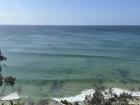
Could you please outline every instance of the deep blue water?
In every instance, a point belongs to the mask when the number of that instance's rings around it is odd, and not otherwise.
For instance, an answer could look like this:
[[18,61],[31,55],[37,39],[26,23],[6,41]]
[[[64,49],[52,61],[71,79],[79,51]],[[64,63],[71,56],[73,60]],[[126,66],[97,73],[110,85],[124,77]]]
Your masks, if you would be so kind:
[[[104,72],[100,66],[105,66],[110,67],[111,63],[116,64],[120,69],[123,62],[126,69],[129,65],[125,64],[128,62],[135,63],[132,66],[136,64],[139,69],[140,53],[140,26],[0,26],[0,47],[4,52],[8,58],[8,67],[6,73],[11,73],[19,78],[23,78],[23,74],[26,73],[27,79],[29,78],[33,79],[37,78],[50,79],[65,79],[66,75],[68,79],[78,78],[76,79],[85,78],[90,78],[94,77],[94,71],[99,71]],[[86,77],[85,73],[90,73]],[[131,71],[136,68],[131,68],[130,72]],[[121,62],[121,65],[117,64]],[[32,72],[32,75],[28,73]],[[80,76],[84,74],[84,77]],[[11,68],[13,70],[8,70]]]
[[11,75],[16,76],[19,81],[20,79],[25,80],[80,80],[110,81],[117,81],[127,83],[138,82],[139,84],[140,78],[140,26],[0,26],[0,48],[7,57],[9,59],[5,62],[8,67],[3,68],[3,75]]

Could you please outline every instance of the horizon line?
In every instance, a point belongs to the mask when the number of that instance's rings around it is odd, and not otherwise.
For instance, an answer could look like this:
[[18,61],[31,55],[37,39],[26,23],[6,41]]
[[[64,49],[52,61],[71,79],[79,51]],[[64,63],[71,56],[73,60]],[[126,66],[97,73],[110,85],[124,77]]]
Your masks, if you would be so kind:
[[66,25],[61,24],[59,25],[53,25],[49,24],[51,25],[47,24],[0,24],[0,26],[140,26],[140,25],[130,25],[132,24],[128,25],[123,24],[117,25],[118,24],[114,25],[116,24],[112,25],[109,24],[107,25],[102,24],[98,25],[87,25],[89,24],[85,25],[84,24],[82,25],[83,24],[80,25],[76,24],[78,25],[74,24],[75,25],[68,25],[70,24]]

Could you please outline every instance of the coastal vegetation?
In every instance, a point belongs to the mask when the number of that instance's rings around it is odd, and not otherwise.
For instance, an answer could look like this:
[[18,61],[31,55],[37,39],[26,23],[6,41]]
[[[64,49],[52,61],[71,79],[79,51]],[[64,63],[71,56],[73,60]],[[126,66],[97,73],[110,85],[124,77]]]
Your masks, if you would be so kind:
[[[94,94],[90,96],[90,95],[85,97],[84,103],[82,104],[87,105],[131,105],[132,102],[139,101],[139,100],[138,98],[133,96],[130,94],[124,92],[118,95],[119,94],[114,93],[112,89],[110,89],[112,88],[108,89],[108,91],[102,89],[104,88],[97,88],[94,93]],[[65,105],[79,105],[79,102],[78,101],[73,103],[71,103],[66,100],[61,100],[61,103]]]
[[121,95],[118,95],[114,93],[113,93],[112,89],[108,89],[110,90],[107,92],[104,91],[104,94],[102,93],[100,89],[96,89],[95,92],[92,97],[88,96],[85,98],[85,104],[88,105],[129,105],[129,102],[134,100],[138,100],[138,98],[134,97],[130,94],[126,93],[125,92],[120,94]]
[[4,77],[2,73],[2,66],[1,62],[5,60],[7,60],[7,58],[6,57],[2,55],[1,50],[0,51],[0,86],[3,88],[1,92],[0,93],[0,98],[2,95],[3,97],[6,91],[7,86],[12,86],[13,87],[15,83],[16,78],[12,76],[8,76]]

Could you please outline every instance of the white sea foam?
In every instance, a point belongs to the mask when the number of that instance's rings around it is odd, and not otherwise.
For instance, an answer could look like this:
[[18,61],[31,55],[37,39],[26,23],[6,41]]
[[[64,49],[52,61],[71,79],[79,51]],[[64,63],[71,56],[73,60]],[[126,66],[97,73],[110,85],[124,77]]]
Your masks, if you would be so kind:
[[[79,95],[67,97],[56,98],[52,98],[53,100],[57,102],[61,102],[61,100],[67,100],[69,102],[80,102],[84,101],[86,96],[90,96],[94,94],[93,93],[96,91],[93,89],[87,89],[83,91],[79,94]],[[112,88],[112,92],[118,95],[119,95],[124,92],[132,95],[133,96],[140,97],[140,91],[135,91],[133,92],[131,91],[118,88]],[[106,89],[105,92],[108,92],[109,90],[110,89]],[[106,96],[104,92],[103,94],[107,97],[106,98],[110,96]]]

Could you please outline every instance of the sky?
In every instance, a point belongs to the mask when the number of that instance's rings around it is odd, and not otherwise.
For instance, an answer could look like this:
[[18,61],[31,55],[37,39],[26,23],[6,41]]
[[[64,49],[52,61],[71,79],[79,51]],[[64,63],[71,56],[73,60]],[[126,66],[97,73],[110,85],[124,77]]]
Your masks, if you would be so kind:
[[3,24],[24,25],[140,25],[140,0],[0,0],[0,24],[3,25]]

